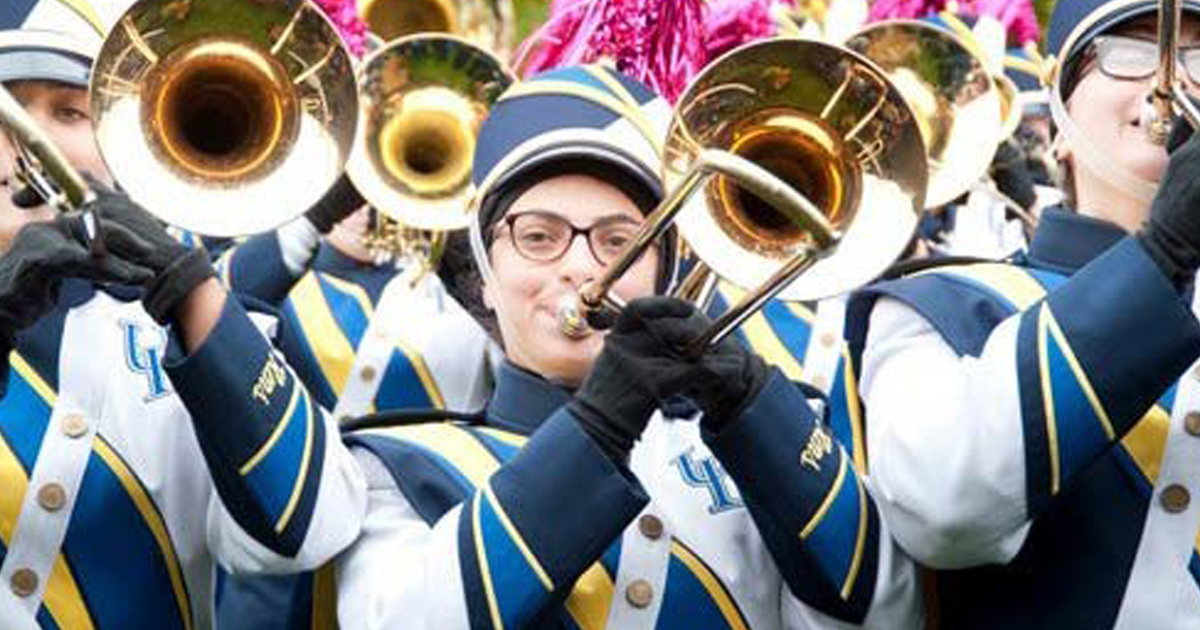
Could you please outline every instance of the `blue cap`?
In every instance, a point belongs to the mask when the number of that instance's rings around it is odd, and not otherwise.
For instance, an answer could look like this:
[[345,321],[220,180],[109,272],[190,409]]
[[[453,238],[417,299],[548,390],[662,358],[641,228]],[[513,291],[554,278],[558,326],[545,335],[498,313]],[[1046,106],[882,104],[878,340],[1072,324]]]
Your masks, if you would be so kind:
[[[545,174],[560,172],[555,165],[565,165],[573,171],[614,173],[649,192],[655,204],[662,195],[660,151],[673,113],[668,103],[646,86],[607,67],[581,66],[553,70],[513,84],[498,100],[479,131],[474,157],[472,179],[475,189],[476,223],[484,234],[504,212],[514,187],[526,187]],[[664,252],[669,254],[673,247],[665,247]],[[663,269],[672,269],[672,260]]]
[[[1055,5],[1051,18],[1046,40],[1048,53],[1056,58],[1059,65],[1058,77],[1059,87],[1064,99],[1068,98],[1078,78],[1075,72],[1080,53],[1098,36],[1120,25],[1142,16],[1156,14],[1159,4],[1158,0],[1059,0]],[[1200,15],[1200,0],[1183,0],[1183,12]]]

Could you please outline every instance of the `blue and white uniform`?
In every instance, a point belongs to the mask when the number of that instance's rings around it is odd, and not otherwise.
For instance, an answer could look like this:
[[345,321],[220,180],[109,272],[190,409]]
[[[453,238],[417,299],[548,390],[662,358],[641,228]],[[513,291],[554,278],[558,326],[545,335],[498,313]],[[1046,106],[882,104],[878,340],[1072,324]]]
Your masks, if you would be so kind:
[[368,478],[370,506],[362,537],[337,561],[339,621],[343,629],[406,626],[432,628],[837,628],[848,627],[917,628],[921,618],[917,579],[912,563],[892,544],[849,457],[811,411],[800,391],[777,372],[744,414],[719,435],[703,435],[689,405],[657,414],[633,451],[628,470],[614,467],[562,406],[570,397],[566,391],[506,363],[498,375],[497,389],[480,425],[428,424],[355,433],[348,439]]
[[1200,518],[1195,470],[1200,453],[1200,393],[1195,362],[1200,355],[1200,331],[1193,299],[1182,299],[1139,244],[1112,225],[1059,210],[1045,212],[1027,255],[1009,263],[987,263],[935,268],[904,279],[875,285],[856,294],[848,308],[848,338],[861,366],[860,390],[866,408],[871,477],[881,512],[899,543],[918,560],[943,571],[938,582],[943,623],[955,628],[1088,627],[1182,628],[1200,627],[1200,555],[1195,551]]
[[299,571],[319,565],[355,539],[366,503],[362,475],[337,438],[337,428],[320,410],[251,318],[270,331],[274,321],[247,313],[232,296],[206,343],[184,358],[173,335],[150,319],[134,296],[98,291],[85,282],[67,281],[58,308],[17,338],[0,404],[0,476],[6,488],[0,508],[0,628],[211,628],[216,562],[234,571]]

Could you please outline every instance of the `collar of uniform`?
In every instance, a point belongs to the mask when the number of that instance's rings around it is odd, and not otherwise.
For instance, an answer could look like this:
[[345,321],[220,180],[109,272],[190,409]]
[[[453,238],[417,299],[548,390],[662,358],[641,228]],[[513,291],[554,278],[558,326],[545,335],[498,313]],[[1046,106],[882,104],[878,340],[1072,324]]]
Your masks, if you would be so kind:
[[1072,212],[1061,206],[1056,206],[1043,211],[1029,249],[1029,258],[1035,265],[1070,274],[1087,264],[1127,235],[1124,230],[1112,223]]
[[342,253],[324,239],[320,244],[312,265],[315,270],[334,273],[350,273],[359,271],[365,267],[371,267],[372,265],[358,261]]
[[531,433],[572,398],[569,391],[515,365],[505,360],[498,370],[494,392],[487,409],[487,422],[492,425],[525,434]]

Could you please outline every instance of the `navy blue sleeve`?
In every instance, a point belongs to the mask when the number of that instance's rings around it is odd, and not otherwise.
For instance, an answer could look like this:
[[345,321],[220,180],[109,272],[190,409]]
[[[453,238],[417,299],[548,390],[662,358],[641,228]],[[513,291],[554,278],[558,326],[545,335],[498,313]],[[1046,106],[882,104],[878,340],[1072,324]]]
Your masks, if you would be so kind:
[[1032,519],[1089,464],[1122,438],[1200,355],[1200,326],[1190,309],[1135,238],[1126,238],[1021,315],[1017,339],[1017,365],[1026,456],[1028,510]]
[[298,278],[292,276],[284,261],[277,233],[273,231],[254,236],[231,248],[222,255],[216,266],[223,281],[232,291],[253,297],[275,307],[280,307]]
[[294,556],[300,549],[311,521],[324,461],[326,435],[323,413],[249,317],[237,299],[229,297],[217,324],[203,344],[190,355],[182,358],[176,350],[169,351],[165,369],[192,418],[198,440],[223,503],[241,527],[264,546],[284,556]]
[[567,409],[561,409],[537,430],[520,453],[498,470],[464,505],[459,524],[459,552],[464,586],[472,628],[493,628],[493,619],[500,619],[504,628],[523,628],[554,604],[565,600],[577,579],[593,564],[648,502],[648,497],[631,473],[612,464],[583,431]]
[[835,618],[856,623],[863,621],[870,607],[877,578],[879,523],[875,505],[854,468],[852,460],[827,427],[822,424],[799,389],[775,369],[765,386],[740,417],[717,434],[705,432],[705,440],[734,480],[790,591],[803,602]]

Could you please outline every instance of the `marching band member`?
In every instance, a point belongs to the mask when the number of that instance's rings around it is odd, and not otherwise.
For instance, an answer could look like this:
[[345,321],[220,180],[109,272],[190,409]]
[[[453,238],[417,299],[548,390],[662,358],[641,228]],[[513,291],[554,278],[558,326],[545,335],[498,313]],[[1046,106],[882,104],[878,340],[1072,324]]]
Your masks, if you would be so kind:
[[[917,627],[921,614],[914,568],[895,548],[849,458],[808,406],[802,391],[731,339],[692,362],[679,357],[677,346],[698,335],[709,321],[684,301],[650,297],[665,290],[674,270],[672,243],[660,243],[616,284],[617,293],[632,301],[611,332],[572,339],[562,332],[556,313],[626,245],[660,197],[656,145],[670,110],[637,82],[598,66],[556,70],[518,84],[494,107],[480,134],[473,176],[482,194],[472,236],[483,296],[506,353],[494,393],[478,425],[431,423],[356,432],[348,437],[369,480],[370,508],[363,535],[337,562],[339,624],[346,629],[409,625],[434,628],[649,627],[682,621],[703,627]],[[690,396],[696,407],[673,396]]]
[[[1055,8],[1048,39],[1059,64],[1054,86],[1066,107],[1056,119],[1055,153],[1071,177],[1068,206],[1044,211],[1028,253],[1012,261],[940,267],[860,291],[849,304],[848,337],[860,364],[872,478],[883,517],[902,546],[918,560],[942,571],[937,585],[941,620],[951,628],[1071,627],[1178,628],[1200,625],[1200,560],[1195,551],[1200,514],[1195,472],[1200,453],[1200,415],[1193,364],[1200,354],[1200,329],[1195,316],[1194,274],[1200,265],[1200,139],[1193,137],[1171,155],[1152,142],[1140,117],[1158,64],[1155,1],[1061,0]],[[1178,73],[1193,92],[1200,83],[1196,46],[1200,39],[1199,4],[1186,2]]]
[[110,253],[96,260],[80,240],[80,219],[41,208],[14,179],[11,145],[0,139],[0,218],[0,335],[7,359],[0,408],[0,479],[5,487],[0,505],[0,628],[212,628],[215,562],[237,571],[296,571],[315,567],[356,537],[365,505],[364,480],[338,438],[338,433],[260,331],[275,327],[269,316],[249,312],[217,283],[205,252],[180,245],[145,210],[101,184],[109,178],[92,139],[86,85],[103,20],[120,12],[112,4],[17,0],[0,9],[0,78],[75,167],[93,176],[98,197],[91,207]]

